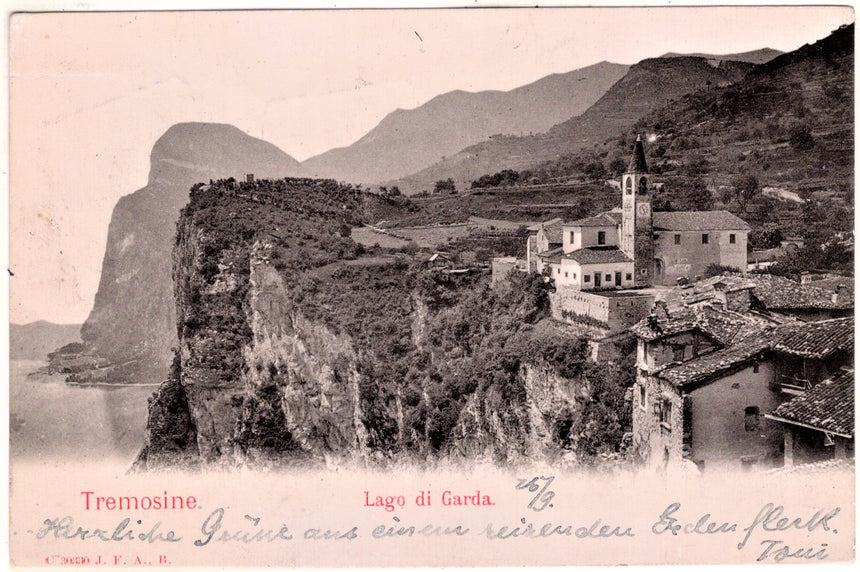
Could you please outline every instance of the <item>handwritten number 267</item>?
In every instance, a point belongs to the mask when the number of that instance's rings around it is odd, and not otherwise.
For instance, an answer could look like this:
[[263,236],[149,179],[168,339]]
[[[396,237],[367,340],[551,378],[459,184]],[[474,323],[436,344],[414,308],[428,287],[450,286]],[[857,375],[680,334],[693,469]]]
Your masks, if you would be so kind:
[[534,477],[529,480],[520,478],[515,488],[519,490],[527,489],[530,493],[536,493],[527,506],[528,508],[538,512],[543,510],[548,507],[552,507],[551,502],[556,494],[548,488],[554,480],[554,476],[545,477],[541,476],[539,477]]

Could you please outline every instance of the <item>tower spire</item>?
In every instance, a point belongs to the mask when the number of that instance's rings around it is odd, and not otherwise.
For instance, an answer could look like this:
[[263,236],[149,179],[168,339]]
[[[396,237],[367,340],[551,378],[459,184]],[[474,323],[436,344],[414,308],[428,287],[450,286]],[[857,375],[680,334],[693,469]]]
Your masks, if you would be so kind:
[[639,173],[644,174],[648,173],[647,162],[646,162],[643,144],[640,135],[637,135],[633,153],[628,168],[628,173]]

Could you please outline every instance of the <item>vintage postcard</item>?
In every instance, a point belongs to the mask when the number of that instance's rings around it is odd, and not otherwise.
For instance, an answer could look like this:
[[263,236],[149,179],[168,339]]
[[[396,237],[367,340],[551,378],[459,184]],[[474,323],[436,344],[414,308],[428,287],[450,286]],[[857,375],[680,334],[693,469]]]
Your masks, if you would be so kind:
[[14,13],[9,25],[10,192],[9,343],[10,559],[14,567],[396,567],[853,563],[855,558],[854,287],[854,10],[836,6],[310,10]]

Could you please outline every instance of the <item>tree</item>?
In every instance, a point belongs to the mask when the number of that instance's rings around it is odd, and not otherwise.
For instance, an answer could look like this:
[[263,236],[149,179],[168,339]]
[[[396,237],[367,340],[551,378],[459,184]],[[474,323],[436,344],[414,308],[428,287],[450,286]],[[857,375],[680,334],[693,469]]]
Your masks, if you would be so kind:
[[749,243],[751,247],[761,249],[774,248],[779,247],[783,238],[781,228],[775,224],[767,224],[760,228],[752,230],[749,234]]
[[616,156],[610,161],[609,166],[609,171],[613,176],[618,176],[624,173],[626,169],[626,165],[624,160],[620,156]]
[[789,143],[792,148],[797,151],[803,151],[811,149],[815,144],[814,139],[808,126],[798,123],[790,128],[789,133]]
[[741,174],[733,177],[731,183],[735,190],[735,195],[742,210],[745,210],[747,202],[753,198],[759,191],[759,184],[756,177],[750,174]]
[[451,177],[446,180],[437,180],[434,185],[434,192],[439,193],[447,191],[448,192],[456,192],[456,188],[454,180]]

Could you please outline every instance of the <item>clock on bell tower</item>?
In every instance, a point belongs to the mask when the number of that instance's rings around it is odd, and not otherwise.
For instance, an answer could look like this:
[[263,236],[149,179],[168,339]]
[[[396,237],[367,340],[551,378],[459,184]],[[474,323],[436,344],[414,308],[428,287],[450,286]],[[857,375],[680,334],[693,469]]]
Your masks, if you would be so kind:
[[627,171],[622,177],[622,217],[621,250],[634,261],[634,282],[636,286],[649,286],[653,284],[654,255],[652,214],[647,165],[641,138],[637,136],[632,157]]

